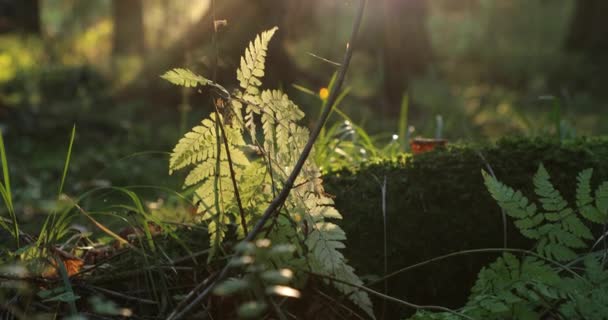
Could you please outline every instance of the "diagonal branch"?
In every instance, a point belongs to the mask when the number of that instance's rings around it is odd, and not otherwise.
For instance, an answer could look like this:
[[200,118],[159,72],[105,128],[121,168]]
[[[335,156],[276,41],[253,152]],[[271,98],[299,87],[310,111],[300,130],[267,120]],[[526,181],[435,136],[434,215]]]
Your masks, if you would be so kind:
[[[343,83],[353,54],[354,45],[361,23],[365,7],[367,0],[360,0],[358,10],[353,25],[351,36],[346,48],[346,51],[334,85],[330,93],[324,110],[314,128],[298,160],[281,191],[273,200],[269,205],[258,222],[245,238],[244,241],[252,241],[262,230],[265,224],[274,216],[277,209],[283,205],[291,191],[296,179],[300,173],[325,123],[330,115]],[[217,278],[208,285],[203,292],[194,299],[182,310],[174,310],[166,320],[174,320],[183,319],[192,309],[200,304],[211,292],[215,285],[226,278],[229,272],[229,268],[227,264],[221,271]]]

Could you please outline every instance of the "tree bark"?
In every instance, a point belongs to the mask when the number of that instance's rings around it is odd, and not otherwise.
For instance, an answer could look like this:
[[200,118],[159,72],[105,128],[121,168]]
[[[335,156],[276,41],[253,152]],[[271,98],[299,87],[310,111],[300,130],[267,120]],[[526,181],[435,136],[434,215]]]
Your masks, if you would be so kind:
[[18,32],[26,34],[41,35],[40,12],[39,0],[0,0],[0,33]]
[[113,55],[117,56],[126,55],[143,55],[145,51],[143,13],[143,5],[142,0],[112,0],[112,9],[114,24],[113,51]]
[[384,79],[385,113],[392,114],[398,114],[403,93],[408,90],[410,81],[417,76],[424,74],[432,59],[432,50],[427,28],[428,9],[426,0],[410,0],[406,1],[382,0],[380,4],[384,18],[384,28],[381,28],[383,41],[382,50]]
[[597,57],[604,56],[608,50],[608,23],[606,23],[605,16],[608,11],[608,1],[602,0],[577,0],[574,15],[571,23],[568,37],[566,41],[566,49],[575,52],[579,52],[591,57]]
[[607,80],[608,64],[606,57],[608,53],[608,24],[605,20],[605,16],[608,11],[608,1],[604,0],[577,0],[574,12],[567,37],[565,43],[565,50],[570,53],[575,54],[581,60],[574,60],[581,62],[570,66],[575,73],[563,74],[559,74],[559,78],[556,79],[559,84],[569,83],[569,89],[576,91],[590,91],[605,97],[606,93],[603,83]]

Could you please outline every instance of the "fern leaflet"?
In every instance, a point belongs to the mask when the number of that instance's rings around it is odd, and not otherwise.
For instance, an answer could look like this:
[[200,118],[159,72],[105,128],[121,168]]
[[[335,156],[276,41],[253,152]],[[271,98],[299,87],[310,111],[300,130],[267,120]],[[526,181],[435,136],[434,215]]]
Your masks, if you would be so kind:
[[181,86],[190,87],[195,87],[199,85],[204,86],[210,83],[209,80],[201,76],[195,74],[188,69],[177,68],[168,71],[160,77],[166,80],[173,84]]

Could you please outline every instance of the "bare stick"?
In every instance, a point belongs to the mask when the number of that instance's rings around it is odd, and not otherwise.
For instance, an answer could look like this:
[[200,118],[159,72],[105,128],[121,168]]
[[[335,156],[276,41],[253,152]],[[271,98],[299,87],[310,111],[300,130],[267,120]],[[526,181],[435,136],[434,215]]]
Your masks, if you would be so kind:
[[[277,209],[283,205],[293,187],[294,183],[305,163],[326,121],[330,115],[343,83],[353,54],[354,45],[361,23],[364,10],[367,0],[360,0],[356,17],[353,23],[353,27],[350,39],[348,43],[344,57],[336,79],[335,86],[333,86],[327,101],[326,107],[311,133],[310,137],[301,154],[297,162],[279,194],[273,200],[267,208],[258,222],[245,238],[244,241],[251,241],[257,236],[264,226],[274,215]],[[229,268],[227,264],[222,270],[216,279],[209,284],[204,291],[182,310],[174,310],[166,320],[174,320],[183,319],[192,309],[200,304],[210,293],[217,283],[225,279],[229,272]]]

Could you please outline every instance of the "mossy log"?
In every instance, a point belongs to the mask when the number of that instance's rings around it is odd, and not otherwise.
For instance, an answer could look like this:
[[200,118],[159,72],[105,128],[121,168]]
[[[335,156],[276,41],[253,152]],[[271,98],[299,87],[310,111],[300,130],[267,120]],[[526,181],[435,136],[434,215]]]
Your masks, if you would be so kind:
[[[325,175],[326,191],[334,195],[337,207],[344,217],[340,224],[345,229],[348,239],[345,254],[360,275],[380,276],[384,274],[382,193],[381,184],[386,176],[387,183],[386,204],[388,259],[388,273],[425,260],[457,251],[480,248],[503,248],[503,217],[500,209],[484,186],[481,171],[490,167],[499,180],[523,192],[530,199],[537,200],[533,192],[532,177],[541,162],[547,168],[555,185],[569,202],[573,205],[577,173],[586,168],[594,168],[593,183],[608,180],[608,138],[583,138],[563,142],[541,139],[507,138],[492,144],[453,144],[445,148],[411,157],[405,156],[395,161],[373,162],[358,168],[348,168]],[[417,304],[459,307],[464,303],[480,269],[496,258],[499,253],[476,253],[462,255],[435,262],[397,275],[388,280],[388,294]],[[517,232],[510,219],[507,219],[507,247],[529,249],[532,243]],[[391,319],[411,314],[413,310],[389,304],[387,317]],[[373,287],[383,292],[383,285],[381,281]],[[380,312],[382,302],[377,300],[374,307]]]

